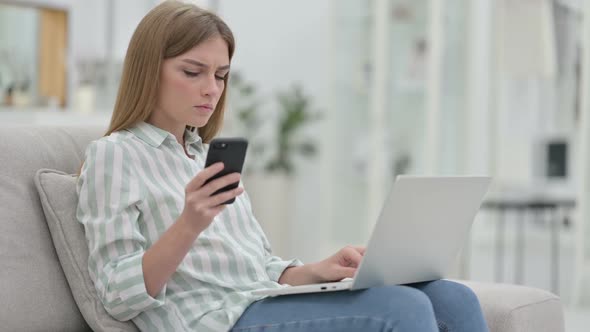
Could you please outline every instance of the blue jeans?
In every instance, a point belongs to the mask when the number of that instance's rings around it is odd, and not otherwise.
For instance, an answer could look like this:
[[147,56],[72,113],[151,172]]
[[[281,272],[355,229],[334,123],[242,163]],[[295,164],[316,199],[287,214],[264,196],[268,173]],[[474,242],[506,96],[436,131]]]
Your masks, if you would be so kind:
[[393,286],[379,287],[356,291],[344,291],[325,293],[290,295],[264,299],[250,305],[230,331],[263,331],[267,332],[282,331],[337,331],[341,332],[352,331],[407,331],[416,332],[427,331],[431,332],[440,331],[456,332],[461,331],[475,332],[488,331],[478,300],[474,293],[464,285],[444,280],[420,283],[402,286]]

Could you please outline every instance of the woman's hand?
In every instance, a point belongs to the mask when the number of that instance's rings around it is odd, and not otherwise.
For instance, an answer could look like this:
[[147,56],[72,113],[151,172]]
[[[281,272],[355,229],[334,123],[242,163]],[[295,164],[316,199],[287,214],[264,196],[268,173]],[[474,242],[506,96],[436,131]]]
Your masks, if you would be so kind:
[[345,278],[352,278],[361,261],[365,251],[365,247],[351,246],[347,246],[340,250],[335,254],[319,262],[292,267],[285,269],[278,281],[281,284],[288,284],[293,286],[325,282],[339,281]]
[[333,255],[321,261],[314,264],[314,272],[322,282],[338,281],[347,278],[352,278],[354,275],[360,263],[365,252],[365,247],[355,246],[346,246]]
[[208,180],[223,169],[223,163],[216,163],[200,171],[188,184],[185,189],[185,205],[179,220],[189,226],[192,231],[201,232],[207,228],[213,220],[225,207],[224,202],[238,196],[243,192],[243,188],[238,187],[229,191],[223,192],[212,196],[213,193],[226,186],[240,181],[240,173],[232,173],[219,178],[205,184]]

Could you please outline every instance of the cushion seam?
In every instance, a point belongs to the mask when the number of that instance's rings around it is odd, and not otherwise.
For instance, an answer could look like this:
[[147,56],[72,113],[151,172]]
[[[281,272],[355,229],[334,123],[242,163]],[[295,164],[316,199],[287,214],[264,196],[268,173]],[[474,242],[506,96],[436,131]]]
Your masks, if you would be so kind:
[[559,303],[559,299],[555,298],[550,298],[548,299],[540,300],[532,303],[524,304],[510,310],[509,314],[512,314],[513,312],[529,306],[534,305],[542,304],[546,302],[553,301],[558,301]]
[[517,311],[527,307],[546,303],[551,301],[555,301],[559,302],[561,301],[557,298],[550,298],[548,299],[540,300],[532,303],[524,304],[510,310],[506,316],[502,325],[504,327],[506,326],[513,316],[513,314]]

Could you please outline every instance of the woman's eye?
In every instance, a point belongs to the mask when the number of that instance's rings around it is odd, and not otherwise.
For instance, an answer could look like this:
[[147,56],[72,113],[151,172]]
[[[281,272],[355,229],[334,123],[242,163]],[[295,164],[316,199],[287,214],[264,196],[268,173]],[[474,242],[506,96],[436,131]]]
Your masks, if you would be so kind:
[[215,78],[218,80],[223,80],[226,78],[223,76],[216,75]]
[[196,72],[190,72],[192,71],[183,70],[183,71],[187,77],[195,77],[200,73]]

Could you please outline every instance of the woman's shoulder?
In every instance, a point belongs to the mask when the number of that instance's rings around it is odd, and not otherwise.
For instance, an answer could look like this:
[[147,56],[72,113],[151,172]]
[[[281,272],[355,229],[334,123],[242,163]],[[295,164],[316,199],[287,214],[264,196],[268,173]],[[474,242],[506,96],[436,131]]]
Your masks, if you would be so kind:
[[117,151],[125,152],[131,144],[135,143],[132,136],[129,132],[125,131],[118,131],[90,142],[86,149],[86,159],[92,159],[99,158],[105,155],[104,151],[110,152]]
[[107,136],[104,136],[90,142],[85,151],[84,165],[90,167],[98,167],[98,165],[106,172],[107,168],[112,171],[118,168],[114,167],[114,165],[119,165],[121,170],[132,168],[136,165],[135,158],[129,158],[130,151],[134,149],[130,145],[134,143],[128,132],[121,131],[119,132],[114,132]]
[[118,146],[122,146],[133,142],[132,135],[128,132],[124,130],[114,132],[107,136],[104,136],[91,142],[88,148],[95,146],[111,146],[109,147]]

